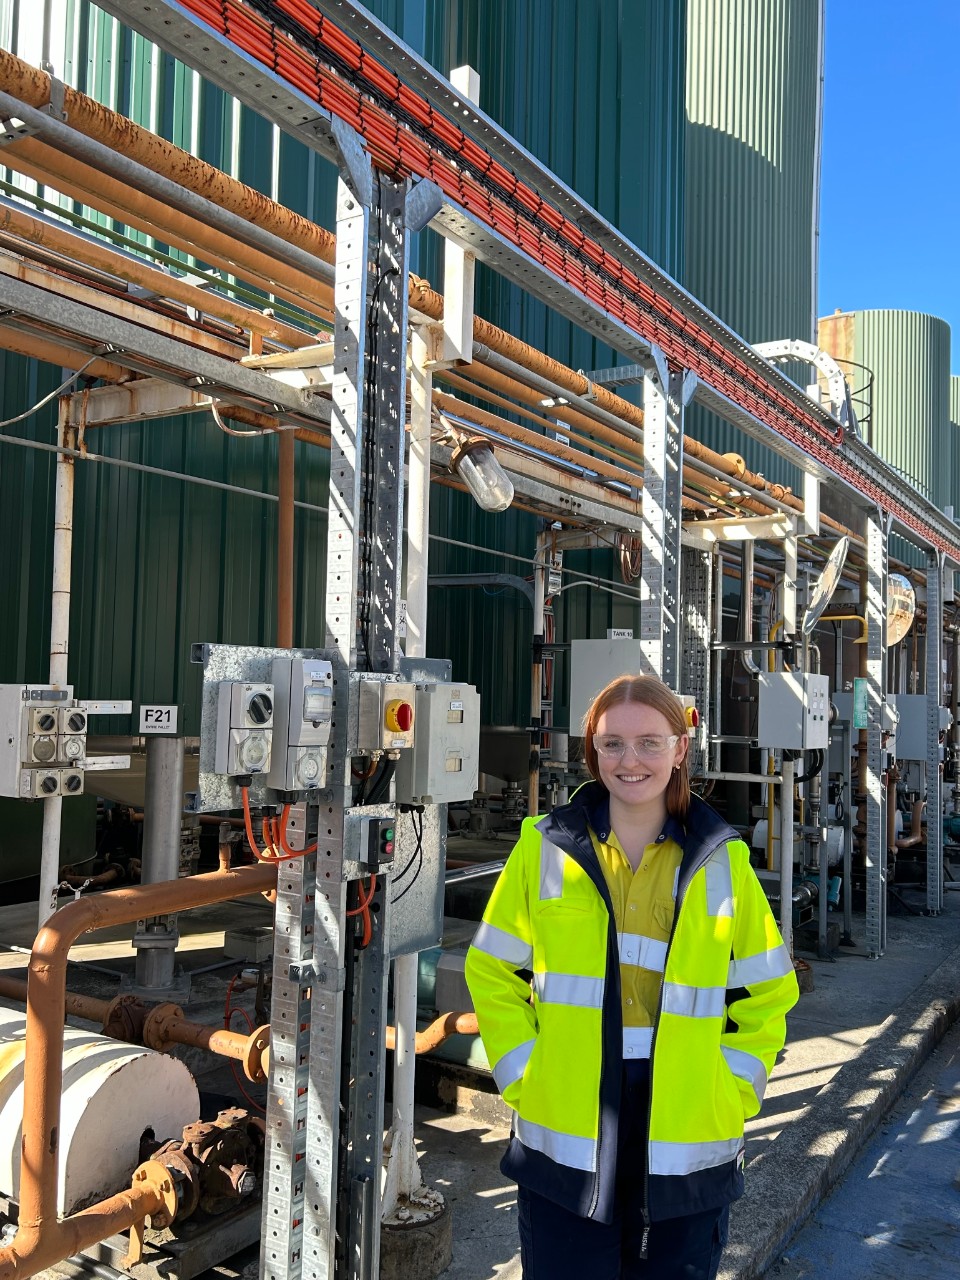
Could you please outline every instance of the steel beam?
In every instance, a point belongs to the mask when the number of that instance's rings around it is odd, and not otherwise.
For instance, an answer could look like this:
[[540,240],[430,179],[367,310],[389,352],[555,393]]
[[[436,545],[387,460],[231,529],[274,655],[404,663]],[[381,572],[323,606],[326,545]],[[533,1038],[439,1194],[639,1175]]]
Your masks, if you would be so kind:
[[886,833],[886,800],[883,766],[883,709],[885,701],[887,553],[887,522],[882,513],[875,511],[868,516],[866,524],[867,594],[866,602],[867,638],[866,674],[868,695],[866,823],[866,945],[871,958],[879,958],[885,950],[886,926],[887,838]]
[[932,915],[938,915],[943,909],[943,848],[942,787],[940,731],[942,669],[942,592],[944,557],[934,551],[927,551],[926,664],[925,684],[927,728],[926,789],[926,844],[927,912]]

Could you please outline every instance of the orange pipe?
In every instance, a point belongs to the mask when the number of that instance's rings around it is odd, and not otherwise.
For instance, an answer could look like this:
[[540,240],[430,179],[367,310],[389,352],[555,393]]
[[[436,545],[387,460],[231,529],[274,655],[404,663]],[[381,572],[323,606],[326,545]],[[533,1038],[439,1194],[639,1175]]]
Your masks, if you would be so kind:
[[[163,176],[316,255],[322,261],[332,265],[335,258],[335,238],[331,233],[279,204],[255,189],[229,176],[69,86],[64,86],[63,108],[70,126]],[[5,50],[0,50],[0,87],[34,108],[44,108],[50,101],[51,80],[49,75]]]
[[156,884],[115,890],[74,901],[59,909],[40,930],[31,953],[28,975],[19,1228],[14,1243],[0,1250],[0,1280],[13,1280],[30,1275],[138,1221],[161,1206],[163,1200],[145,1183],[62,1221],[57,1221],[57,1191],[67,957],[71,946],[85,932],[262,892],[275,886],[277,868],[261,865]]
[[37,140],[26,139],[9,149],[4,158],[10,167],[46,185],[52,185],[63,194],[89,205],[125,224],[152,236],[161,236],[167,242],[190,254],[196,254],[212,265],[264,287],[267,291],[326,318],[332,313],[333,289],[318,280],[309,280],[300,272],[166,205],[161,201],[97,171]]
[[[415,1053],[420,1054],[430,1051],[455,1034],[479,1035],[477,1016],[472,1012],[450,1012],[439,1016],[422,1031],[417,1031],[415,1039]],[[386,1049],[395,1050],[396,1035],[394,1026],[386,1026]]]
[[62,267],[68,271],[72,260],[117,279],[155,292],[159,297],[169,299],[227,323],[295,349],[313,340],[312,335],[254,309],[165,273],[146,262],[138,262],[112,249],[103,242],[93,241],[66,229],[42,221],[19,209],[4,207],[0,209],[0,231],[69,260]]

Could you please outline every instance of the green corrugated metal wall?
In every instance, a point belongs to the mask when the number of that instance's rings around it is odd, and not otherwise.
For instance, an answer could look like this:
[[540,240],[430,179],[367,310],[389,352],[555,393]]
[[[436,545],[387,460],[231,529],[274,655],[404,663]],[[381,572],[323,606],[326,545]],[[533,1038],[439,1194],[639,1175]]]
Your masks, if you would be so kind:
[[[819,194],[823,0],[688,0],[686,96],[684,285],[748,342],[814,337],[816,261],[815,231]],[[694,406],[688,430],[718,451],[742,453],[750,467],[781,483],[797,486],[798,471],[769,450],[744,439],[736,429]]]
[[[676,276],[681,268],[683,4],[661,0],[634,7],[615,0],[497,0],[381,0],[373,10],[443,71],[469,60],[481,73],[482,105]],[[126,471],[79,467],[70,673],[82,694],[178,701],[185,707],[185,732],[196,732],[199,679],[187,662],[193,640],[271,641],[274,629],[275,504]],[[83,0],[70,8],[59,69],[70,83],[326,226],[332,225],[334,173],[325,163]],[[485,722],[526,725],[529,713],[530,608],[516,592],[432,591],[429,652],[452,657],[456,673],[481,687]],[[0,484],[12,495],[32,483],[29,521],[12,529],[8,546],[23,548],[0,567],[0,589],[16,611],[19,633],[0,638],[3,679],[41,678],[46,670],[52,461],[6,447]],[[97,451],[268,492],[276,490],[275,446],[263,441],[226,441],[206,419],[191,418],[101,432]],[[610,363],[610,353],[493,274],[480,272],[477,311],[578,368]],[[487,517],[464,495],[437,487],[433,504],[433,531],[465,543],[532,557],[536,522],[520,511]],[[298,516],[297,642],[322,643],[323,517],[300,510]],[[582,589],[574,590],[561,623],[564,635],[602,634],[606,625],[630,625],[629,604]],[[56,382],[60,372],[6,355],[2,411],[15,412]],[[430,556],[434,573],[530,572],[530,567],[437,541]],[[326,502],[326,454],[298,445],[298,498],[316,506]],[[0,29],[15,52],[24,23],[15,4],[0,2]],[[415,266],[440,285],[438,241],[428,233]],[[579,556],[578,567],[606,579],[617,577],[610,555]],[[49,411],[28,423],[25,434],[52,441],[54,419]]]

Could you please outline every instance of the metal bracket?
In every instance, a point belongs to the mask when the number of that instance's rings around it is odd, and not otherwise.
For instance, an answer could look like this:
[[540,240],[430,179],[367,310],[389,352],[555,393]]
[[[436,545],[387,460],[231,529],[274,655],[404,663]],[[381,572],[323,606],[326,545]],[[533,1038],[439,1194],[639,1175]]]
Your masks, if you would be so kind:
[[681,393],[682,404],[684,408],[691,402],[696,392],[699,380],[695,372],[691,370],[686,370],[683,377]]
[[408,230],[418,232],[425,228],[441,209],[444,202],[443,193],[437,185],[428,179],[422,179],[410,187],[406,198],[405,219]]
[[67,114],[64,108],[65,102],[65,83],[51,74],[50,79],[50,100],[44,109],[57,120],[67,121]]
[[12,117],[6,121],[0,123],[0,146],[9,146],[34,135],[38,131],[17,117]]
[[350,126],[337,116],[333,116],[330,121],[329,128],[340,155],[341,167],[345,180],[362,206],[369,208],[373,202],[373,179],[370,159],[362,144],[359,134]]
[[325,992],[343,992],[346,988],[346,967],[332,968],[325,965],[312,970],[312,979],[314,983],[323,988]]
[[[648,358],[643,363],[645,367],[651,368],[660,382],[665,392],[669,384],[669,371],[666,357],[662,349],[656,346],[651,346]],[[684,406],[688,403],[688,399],[684,399]]]

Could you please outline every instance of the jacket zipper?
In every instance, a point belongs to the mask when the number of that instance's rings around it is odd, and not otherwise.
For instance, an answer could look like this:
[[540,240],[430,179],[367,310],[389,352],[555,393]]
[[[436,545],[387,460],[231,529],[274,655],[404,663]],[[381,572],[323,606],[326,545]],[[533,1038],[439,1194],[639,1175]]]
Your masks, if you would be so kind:
[[663,991],[669,957],[675,935],[681,907],[692,879],[720,846],[719,844],[711,848],[697,863],[692,869],[677,900],[675,912],[664,960],[664,972],[651,1034],[649,1084],[647,1110],[647,1132],[643,1182],[643,1202],[641,1211],[643,1223],[640,1252],[640,1261],[648,1260],[648,1246],[651,1224],[649,1204],[650,1127],[652,1118],[654,1054],[663,1001]]

